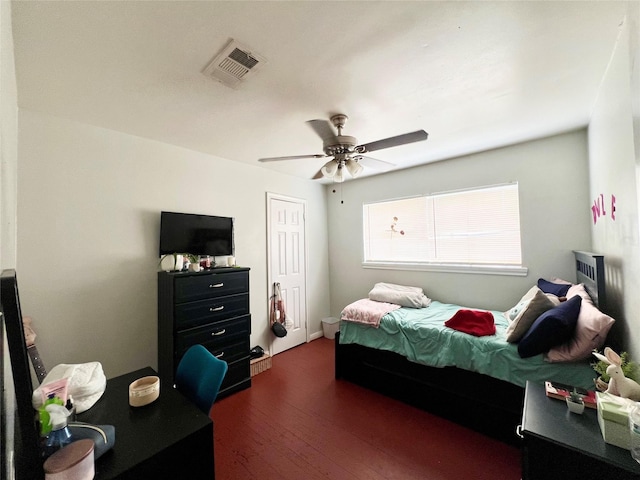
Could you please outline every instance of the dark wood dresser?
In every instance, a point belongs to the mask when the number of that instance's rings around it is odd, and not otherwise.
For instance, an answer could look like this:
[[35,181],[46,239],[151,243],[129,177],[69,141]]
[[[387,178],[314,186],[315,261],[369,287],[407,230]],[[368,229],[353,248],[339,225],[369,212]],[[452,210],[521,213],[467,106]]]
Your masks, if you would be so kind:
[[212,269],[199,272],[158,272],[158,369],[161,380],[169,384],[173,384],[177,367],[182,356],[191,345],[202,344],[217,357],[227,362],[229,368],[219,393],[219,398],[251,386],[250,363],[249,353],[250,349],[251,317],[249,310],[249,268],[232,267]]

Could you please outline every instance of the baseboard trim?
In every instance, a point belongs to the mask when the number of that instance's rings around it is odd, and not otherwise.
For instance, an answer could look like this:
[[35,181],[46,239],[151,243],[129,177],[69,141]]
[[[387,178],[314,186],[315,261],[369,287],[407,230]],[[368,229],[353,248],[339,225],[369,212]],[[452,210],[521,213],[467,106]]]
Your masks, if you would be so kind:
[[309,341],[312,341],[321,338],[325,337],[324,336],[322,331],[318,331],[313,333],[312,333],[309,338]]

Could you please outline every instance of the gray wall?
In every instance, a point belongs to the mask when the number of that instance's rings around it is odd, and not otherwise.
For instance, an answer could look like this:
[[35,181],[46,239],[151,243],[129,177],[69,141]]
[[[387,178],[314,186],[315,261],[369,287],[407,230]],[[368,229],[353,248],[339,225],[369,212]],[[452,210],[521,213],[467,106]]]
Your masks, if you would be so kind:
[[[332,314],[337,317],[345,305],[367,295],[374,283],[382,281],[423,287],[431,299],[474,307],[507,310],[541,277],[559,277],[575,282],[572,250],[589,249],[591,245],[587,140],[585,129],[552,137],[391,173],[356,180],[337,187],[329,187],[328,203],[330,236],[329,245]],[[519,182],[523,265],[529,269],[527,277],[495,275],[368,269],[362,269],[362,206],[364,202],[511,182]]]
[[[628,2],[628,15],[621,30],[621,34],[608,69],[602,83],[597,103],[594,108],[589,128],[590,175],[590,196],[592,203],[602,195],[605,200],[606,212],[591,223],[594,249],[605,255],[606,268],[607,292],[612,304],[612,316],[618,320],[612,329],[612,340],[630,351],[634,359],[640,359],[640,253],[639,211],[640,195],[638,184],[640,177],[640,2]],[[615,219],[612,214],[611,201],[612,194],[616,199]]]
[[[628,2],[626,18],[592,113],[588,134],[577,132],[442,162],[402,172],[350,182],[328,196],[330,237],[331,311],[336,317],[346,304],[364,296],[376,281],[388,281],[422,286],[433,299],[479,307],[505,309],[512,305],[539,276],[557,276],[574,280],[571,249],[586,249],[605,255],[607,293],[610,301],[610,313],[617,320],[611,332],[610,344],[628,350],[636,360],[640,357],[640,230],[640,38],[640,3]],[[520,183],[523,242],[523,262],[529,269],[528,277],[507,277],[445,273],[380,270],[366,270],[361,267],[362,249],[360,213],[362,202],[502,182],[517,179]],[[602,194],[606,211],[594,223],[591,208]],[[612,216],[611,195],[616,197],[615,220]]]

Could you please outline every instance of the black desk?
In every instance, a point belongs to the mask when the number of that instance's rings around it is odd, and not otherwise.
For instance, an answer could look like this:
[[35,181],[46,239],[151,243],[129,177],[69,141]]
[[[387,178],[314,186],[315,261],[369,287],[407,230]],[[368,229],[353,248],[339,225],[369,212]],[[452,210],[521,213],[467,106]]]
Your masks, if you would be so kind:
[[105,392],[101,398],[91,409],[78,415],[78,420],[95,424],[109,424],[115,426],[116,436],[115,447],[96,461],[96,480],[107,479],[136,479],[157,478],[214,480],[213,425],[211,420],[172,386],[161,384],[160,399],[144,407],[129,407],[128,389],[131,382],[144,376],[158,374],[149,367],[108,380]]
[[600,478],[610,480],[625,480],[640,479],[640,466],[631,456],[629,451],[606,443],[602,437],[595,409],[586,408],[582,415],[570,413],[565,402],[547,397],[543,385],[527,382],[522,423],[523,447],[523,480],[545,480],[550,478],[566,480],[593,478]]

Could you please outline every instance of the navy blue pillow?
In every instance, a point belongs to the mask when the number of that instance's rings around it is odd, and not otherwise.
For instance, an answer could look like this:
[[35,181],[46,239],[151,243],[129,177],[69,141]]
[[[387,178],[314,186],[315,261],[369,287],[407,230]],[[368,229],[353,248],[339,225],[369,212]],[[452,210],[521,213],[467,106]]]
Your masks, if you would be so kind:
[[547,280],[540,278],[537,283],[538,288],[540,288],[543,292],[555,295],[559,297],[565,297],[568,291],[571,286],[570,284],[559,284],[547,281]]
[[518,345],[518,353],[523,358],[531,357],[546,352],[552,347],[563,343],[567,341],[572,337],[577,321],[580,310],[582,298],[577,295],[540,315],[521,339]]

